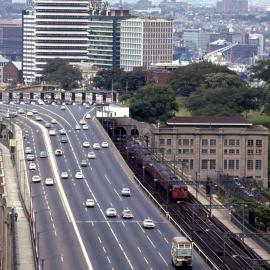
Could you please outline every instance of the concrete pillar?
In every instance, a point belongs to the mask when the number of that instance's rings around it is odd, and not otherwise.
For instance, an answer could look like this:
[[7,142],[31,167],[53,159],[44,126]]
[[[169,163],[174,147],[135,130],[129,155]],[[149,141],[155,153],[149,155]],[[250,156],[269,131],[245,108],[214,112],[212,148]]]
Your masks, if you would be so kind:
[[103,103],[106,103],[106,94],[104,94],[102,95],[103,99]]
[[82,93],[82,103],[85,103],[86,99],[86,94],[84,93]]
[[96,93],[92,93],[92,103],[96,103]]

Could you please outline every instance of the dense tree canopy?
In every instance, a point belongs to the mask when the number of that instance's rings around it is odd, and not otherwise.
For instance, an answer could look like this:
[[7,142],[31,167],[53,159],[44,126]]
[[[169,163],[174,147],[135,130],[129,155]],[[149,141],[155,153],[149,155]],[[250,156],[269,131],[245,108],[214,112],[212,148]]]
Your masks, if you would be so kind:
[[94,79],[94,83],[96,87],[106,89],[111,89],[112,87],[112,81],[114,89],[119,90],[126,91],[132,91],[136,90],[140,87],[144,86],[146,83],[145,77],[143,73],[141,72],[126,72],[120,69],[116,70],[104,70],[100,71]]
[[186,107],[191,111],[193,115],[231,115],[240,114],[243,112],[247,112],[253,109],[258,109],[260,104],[257,97],[258,93],[255,89],[250,89],[235,75],[229,74],[218,73],[214,74],[208,74],[205,79],[205,83],[194,92],[187,100]]
[[223,66],[217,65],[207,62],[201,62],[199,63],[195,63],[182,67],[178,68],[172,75],[169,82],[170,85],[177,95],[184,96],[189,96],[199,87],[204,83],[207,74],[216,73],[236,74],[234,72]]
[[251,70],[253,78],[259,79],[264,81],[269,84],[270,84],[270,60],[260,60],[262,61],[258,61],[254,66],[252,66],[250,70]]
[[140,121],[144,121],[152,123],[156,123],[159,121],[164,122],[168,119],[172,117],[178,109],[178,105],[176,102],[176,96],[173,90],[168,86],[149,85],[139,89],[131,99],[130,102],[130,108],[131,116]]
[[43,70],[43,80],[53,82],[58,82],[61,84],[61,88],[68,90],[78,87],[78,83],[82,78],[81,72],[78,68],[74,67],[64,60],[59,58],[56,58],[49,61]]

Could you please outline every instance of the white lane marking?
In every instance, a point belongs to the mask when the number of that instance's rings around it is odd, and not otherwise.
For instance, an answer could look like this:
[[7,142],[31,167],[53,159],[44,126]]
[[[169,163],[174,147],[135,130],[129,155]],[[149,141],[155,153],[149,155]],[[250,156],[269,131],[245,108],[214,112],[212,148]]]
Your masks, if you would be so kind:
[[137,250],[138,249],[141,254],[142,252],[141,250],[140,247],[137,246]]
[[168,240],[164,237],[165,242],[168,244],[169,244]]
[[149,237],[148,235],[147,238],[153,247],[156,248],[156,247],[152,241]]
[[114,191],[117,195],[120,200],[123,201],[123,199],[122,198],[116,190],[114,187]]
[[109,179],[105,173],[104,176],[109,183],[111,184],[111,183]]
[[106,250],[104,246],[102,247],[105,254],[106,254]]
[[100,243],[101,245],[102,243],[102,241],[100,237],[98,235],[98,239]]
[[159,255],[163,261],[166,265],[167,267],[168,265],[168,264],[164,258],[161,254],[162,253],[158,252]]
[[148,264],[149,264],[148,260],[144,257],[145,262]]
[[107,256],[107,259],[110,264],[111,264],[110,258]]

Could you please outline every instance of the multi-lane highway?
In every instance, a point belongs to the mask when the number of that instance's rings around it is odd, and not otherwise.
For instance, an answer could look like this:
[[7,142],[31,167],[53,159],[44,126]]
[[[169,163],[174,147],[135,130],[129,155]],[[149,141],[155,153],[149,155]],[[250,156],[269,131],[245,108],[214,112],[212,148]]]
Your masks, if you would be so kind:
[[[25,114],[13,119],[22,129],[25,137],[24,144],[32,148],[36,157],[37,170],[28,172],[28,182],[30,187],[33,204],[33,209],[39,241],[39,257],[43,259],[44,269],[109,269],[172,269],[170,249],[172,237],[180,234],[161,214],[139,187],[125,173],[123,167],[116,158],[110,148],[103,148],[95,151],[96,159],[88,159],[86,154],[94,149],[83,147],[83,142],[88,141],[91,145],[105,141],[104,136],[92,119],[86,119],[89,130],[75,130],[75,126],[79,125],[79,121],[89,112],[93,115],[94,107],[86,109],[83,105],[65,106],[65,110],[61,110],[59,105],[32,105],[27,105],[27,110],[37,110],[42,120],[37,123],[32,116],[27,118]],[[43,158],[39,158],[39,152],[44,151],[50,152],[44,140],[39,124],[51,123],[52,119],[56,120],[56,124],[51,124],[52,128],[57,130],[56,136],[50,136],[50,142],[52,150],[61,149],[65,152],[62,156]],[[60,183],[50,186],[44,185],[44,179],[48,177],[55,177],[52,165],[55,161],[59,177],[63,171],[69,173],[68,179],[60,179]],[[209,269],[206,265],[194,251],[193,256],[193,269]],[[67,202],[75,222],[75,226],[70,220],[70,216],[63,202],[59,185],[62,185]],[[155,222],[156,228],[152,230],[147,230],[142,227],[142,221],[149,217]],[[120,216],[124,208],[129,208],[135,217],[130,220],[125,220]],[[114,207],[117,211],[117,217],[111,219],[105,215],[107,207]],[[61,143],[59,129],[65,129],[68,137],[68,143]],[[122,187],[128,187],[131,191],[131,197],[122,197],[121,192]],[[85,203],[88,198],[94,199],[97,205],[93,208],[86,208]],[[36,174],[41,175],[42,183],[31,183],[31,177]],[[83,173],[84,179],[75,179],[75,174],[78,170]],[[87,160],[88,166],[82,168],[80,164],[82,160]],[[26,109],[26,105],[18,105],[19,108]],[[47,139],[49,133],[45,131]]]

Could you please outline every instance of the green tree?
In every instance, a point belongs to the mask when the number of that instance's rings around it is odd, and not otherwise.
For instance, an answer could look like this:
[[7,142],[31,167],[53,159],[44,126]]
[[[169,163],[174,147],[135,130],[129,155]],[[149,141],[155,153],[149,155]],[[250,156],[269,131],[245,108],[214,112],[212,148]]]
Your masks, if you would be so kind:
[[176,96],[173,90],[167,85],[163,86],[152,85],[148,85],[139,89],[135,94],[130,100],[130,108],[131,116],[140,121],[145,121],[151,123],[156,123],[159,121],[164,122],[173,116],[178,109],[178,105],[176,101]]
[[251,73],[253,78],[265,81],[268,84],[270,84],[270,59],[266,60],[261,60],[259,61],[254,65],[250,68]]
[[244,82],[241,81],[236,75],[220,73],[210,74],[206,75],[205,81],[203,85],[188,98],[186,104],[187,108],[191,111],[193,115],[231,115],[240,114],[244,112],[247,114],[248,111],[258,109],[260,104],[257,97],[258,95],[257,91],[253,89],[249,89]]
[[145,75],[141,72],[126,72],[121,69],[116,69],[118,70],[104,70],[100,71],[94,79],[94,83],[96,87],[106,89],[111,89],[112,87],[112,81],[113,83],[114,89],[121,90],[133,91],[138,89],[140,87],[144,86],[146,82],[145,77]]
[[169,81],[170,86],[176,91],[177,95],[184,96],[189,96],[201,86],[204,82],[206,75],[212,73],[221,73],[234,74],[236,73],[223,66],[217,65],[207,62],[201,62],[199,63],[195,63],[182,67],[178,68],[172,75]]
[[42,72],[43,76],[43,80],[53,82],[58,82],[61,84],[61,88],[68,90],[78,87],[78,82],[83,79],[80,71],[78,68],[74,67],[64,60],[59,58],[56,58],[49,61],[48,62],[44,68]]

